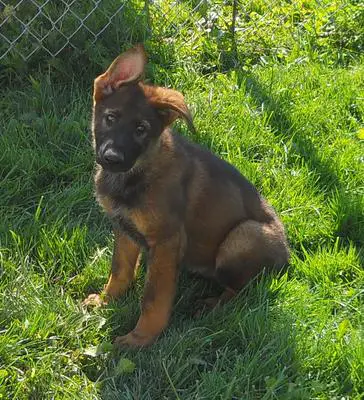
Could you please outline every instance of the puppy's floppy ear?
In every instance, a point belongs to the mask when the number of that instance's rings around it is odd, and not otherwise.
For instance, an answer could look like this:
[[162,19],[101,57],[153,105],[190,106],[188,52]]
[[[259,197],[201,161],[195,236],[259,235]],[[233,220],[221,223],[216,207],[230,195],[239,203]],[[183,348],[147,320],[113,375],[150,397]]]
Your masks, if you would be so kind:
[[139,44],[125,52],[115,59],[104,74],[97,77],[94,82],[94,101],[98,101],[103,97],[109,94],[114,90],[121,86],[122,84],[139,80],[142,77],[147,59],[147,57],[143,46]]
[[183,118],[187,124],[192,133],[196,133],[191,114],[185,102],[182,94],[178,91],[161,87],[157,87],[145,85],[142,86],[146,97],[151,105],[156,108],[162,120],[164,127],[171,125],[177,118]]

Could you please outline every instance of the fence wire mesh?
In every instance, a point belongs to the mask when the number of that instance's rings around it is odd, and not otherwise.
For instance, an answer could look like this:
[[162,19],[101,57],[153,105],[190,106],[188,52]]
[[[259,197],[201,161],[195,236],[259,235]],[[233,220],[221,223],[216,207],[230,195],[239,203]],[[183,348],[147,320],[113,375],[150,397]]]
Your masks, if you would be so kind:
[[115,6],[106,8],[102,6],[103,1],[99,0],[88,1],[81,8],[78,0],[67,1],[63,0],[59,1],[49,0],[38,1],[32,0],[21,0],[13,3],[0,1],[1,12],[0,27],[0,37],[3,42],[1,48],[0,59],[5,57],[9,52],[14,51],[24,60],[28,60],[33,54],[40,50],[44,50],[53,58],[68,46],[76,48],[80,38],[84,40],[88,39],[95,42],[110,25],[126,3],[122,1],[119,5],[115,2]]
[[[357,25],[364,21],[363,16],[364,6],[355,1],[299,1],[295,2],[278,0],[263,1],[259,0],[85,0],[24,0],[4,1],[0,0],[0,60],[15,56],[25,61],[31,59],[37,53],[42,52],[51,58],[65,54],[73,49],[82,50],[86,47],[91,47],[100,40],[133,42],[151,37],[164,43],[173,42],[175,38],[183,36],[183,41],[179,45],[192,47],[201,45],[201,38],[208,38],[204,46],[217,45],[220,49],[241,50],[245,60],[263,58],[269,54],[283,59],[287,53],[298,48],[305,41],[325,50],[325,42],[335,42],[344,49],[348,41],[355,51],[362,50],[363,32],[354,32]],[[355,26],[340,25],[340,17],[343,13],[360,22]]]

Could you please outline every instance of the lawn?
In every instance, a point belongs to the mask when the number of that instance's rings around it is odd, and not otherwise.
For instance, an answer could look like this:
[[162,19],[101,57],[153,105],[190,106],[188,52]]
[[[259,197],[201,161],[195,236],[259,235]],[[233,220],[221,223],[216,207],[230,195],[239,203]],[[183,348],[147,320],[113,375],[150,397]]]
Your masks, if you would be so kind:
[[[202,50],[192,50],[179,37],[173,47],[159,45],[151,40],[145,43],[152,56],[148,76],[157,83],[183,91],[194,115],[197,134],[192,136],[181,123],[176,126],[177,131],[206,146],[234,165],[254,183],[275,208],[285,224],[292,250],[291,263],[282,276],[264,276],[246,288],[229,304],[197,319],[192,317],[195,300],[215,289],[209,284],[183,271],[170,325],[155,345],[143,350],[112,350],[109,344],[116,335],[124,334],[133,327],[138,317],[145,270],[141,270],[134,285],[124,297],[104,308],[84,310],[80,303],[89,293],[101,290],[109,272],[113,237],[110,224],[94,200],[92,178],[94,163],[90,134],[92,78],[103,69],[97,65],[84,70],[41,68],[16,72],[7,66],[1,73],[0,124],[0,398],[11,399],[361,399],[364,392],[364,301],[363,245],[364,241],[364,63],[360,52],[347,58],[331,41],[313,51],[311,42],[295,56],[293,46],[285,59],[271,53],[257,60],[244,53],[249,61],[243,68],[214,63],[222,49],[207,48],[206,36],[200,36]],[[121,49],[115,46],[103,63],[111,62]],[[208,58],[202,69],[203,55]]]

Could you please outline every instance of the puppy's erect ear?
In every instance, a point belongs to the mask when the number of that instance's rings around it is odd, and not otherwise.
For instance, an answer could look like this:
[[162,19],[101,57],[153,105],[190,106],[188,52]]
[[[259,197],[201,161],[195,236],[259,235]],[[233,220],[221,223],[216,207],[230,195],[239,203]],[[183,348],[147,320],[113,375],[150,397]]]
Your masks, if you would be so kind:
[[182,94],[178,91],[161,87],[157,87],[145,85],[142,86],[146,97],[151,105],[156,108],[161,117],[164,127],[171,125],[177,118],[183,118],[187,124],[192,133],[196,133],[191,114],[185,102]]
[[98,101],[103,97],[111,93],[123,84],[139,80],[142,77],[147,59],[145,51],[142,45],[138,45],[125,52],[115,59],[105,73],[97,77],[94,82],[94,101]]

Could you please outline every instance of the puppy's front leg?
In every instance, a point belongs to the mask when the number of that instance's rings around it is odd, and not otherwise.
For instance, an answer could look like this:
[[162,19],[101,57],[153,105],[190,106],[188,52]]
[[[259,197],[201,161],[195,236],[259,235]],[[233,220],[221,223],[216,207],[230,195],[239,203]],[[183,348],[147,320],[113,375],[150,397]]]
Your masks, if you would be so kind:
[[149,345],[154,341],[167,325],[171,311],[175,294],[178,275],[178,265],[180,261],[182,253],[182,236],[179,232],[166,241],[155,246],[150,249],[148,270],[141,310],[141,315],[134,330],[127,335],[116,338],[115,343],[121,346],[130,346],[137,347]]
[[121,232],[115,231],[114,249],[113,253],[111,271],[108,282],[105,286],[102,294],[91,294],[83,302],[84,305],[94,305],[99,306],[105,304],[107,304],[110,299],[117,298],[126,291],[129,285],[135,276],[135,272],[138,265],[138,256],[140,252],[140,247],[132,240],[128,236]]

